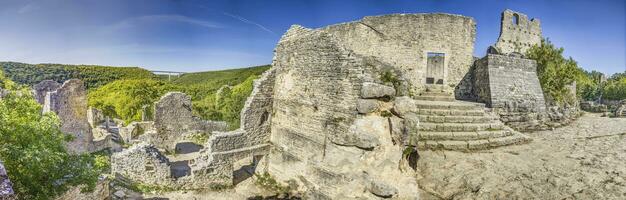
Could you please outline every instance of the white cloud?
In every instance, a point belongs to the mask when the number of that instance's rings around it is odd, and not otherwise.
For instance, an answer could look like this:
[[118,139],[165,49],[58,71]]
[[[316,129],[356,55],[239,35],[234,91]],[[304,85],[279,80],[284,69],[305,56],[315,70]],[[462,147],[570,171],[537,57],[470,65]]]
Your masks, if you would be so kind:
[[254,25],[267,32],[275,35],[277,34],[264,26],[253,21],[247,19],[243,17],[236,15],[225,12],[222,13],[225,15],[231,17],[240,21],[246,23]]

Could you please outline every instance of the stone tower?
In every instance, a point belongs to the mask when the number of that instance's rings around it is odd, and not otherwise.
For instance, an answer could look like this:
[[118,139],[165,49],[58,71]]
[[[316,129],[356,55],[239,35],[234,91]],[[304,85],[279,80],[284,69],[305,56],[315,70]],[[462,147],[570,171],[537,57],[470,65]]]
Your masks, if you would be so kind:
[[539,19],[530,19],[524,14],[507,9],[502,14],[500,35],[496,44],[496,47],[501,54],[505,54],[516,53],[525,54],[530,47],[536,44],[540,44],[542,37],[542,33]]

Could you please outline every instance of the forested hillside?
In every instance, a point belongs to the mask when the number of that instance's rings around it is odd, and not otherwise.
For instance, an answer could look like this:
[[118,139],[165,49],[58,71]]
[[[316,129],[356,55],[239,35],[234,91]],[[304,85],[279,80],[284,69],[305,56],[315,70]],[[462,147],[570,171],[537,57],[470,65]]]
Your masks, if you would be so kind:
[[157,77],[149,71],[138,67],[117,67],[90,65],[76,65],[54,64],[30,64],[14,62],[0,62],[0,66],[8,78],[20,84],[33,85],[45,80],[54,80],[58,82],[63,82],[68,79],[77,78],[85,82],[87,88],[90,89],[99,87],[116,80],[125,79],[143,79],[147,78],[151,79]]

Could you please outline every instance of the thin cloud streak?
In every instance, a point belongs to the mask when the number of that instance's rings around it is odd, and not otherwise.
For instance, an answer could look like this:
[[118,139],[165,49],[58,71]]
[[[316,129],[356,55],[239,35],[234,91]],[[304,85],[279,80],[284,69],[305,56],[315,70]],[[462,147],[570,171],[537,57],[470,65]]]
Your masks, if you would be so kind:
[[225,15],[231,17],[245,23],[251,24],[256,26],[260,28],[265,31],[274,35],[276,35],[277,34],[264,26],[253,21],[247,19],[243,17],[236,15],[225,12],[222,13]]
[[112,29],[118,29],[132,27],[138,22],[150,21],[155,22],[162,22],[166,21],[184,23],[212,29],[219,28],[223,28],[219,24],[209,21],[200,20],[185,16],[181,15],[145,15],[143,16],[129,18],[115,24],[110,27]]

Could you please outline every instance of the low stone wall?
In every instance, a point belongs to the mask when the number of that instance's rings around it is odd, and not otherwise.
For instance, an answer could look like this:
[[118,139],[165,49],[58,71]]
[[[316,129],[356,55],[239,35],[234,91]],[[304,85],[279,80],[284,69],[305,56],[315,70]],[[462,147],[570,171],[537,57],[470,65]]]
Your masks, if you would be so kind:
[[127,143],[131,143],[133,140],[138,139],[138,137],[144,134],[155,133],[156,130],[154,128],[154,122],[150,121],[146,121],[148,122],[132,122],[125,127],[120,127],[119,130],[119,134],[123,142]]

